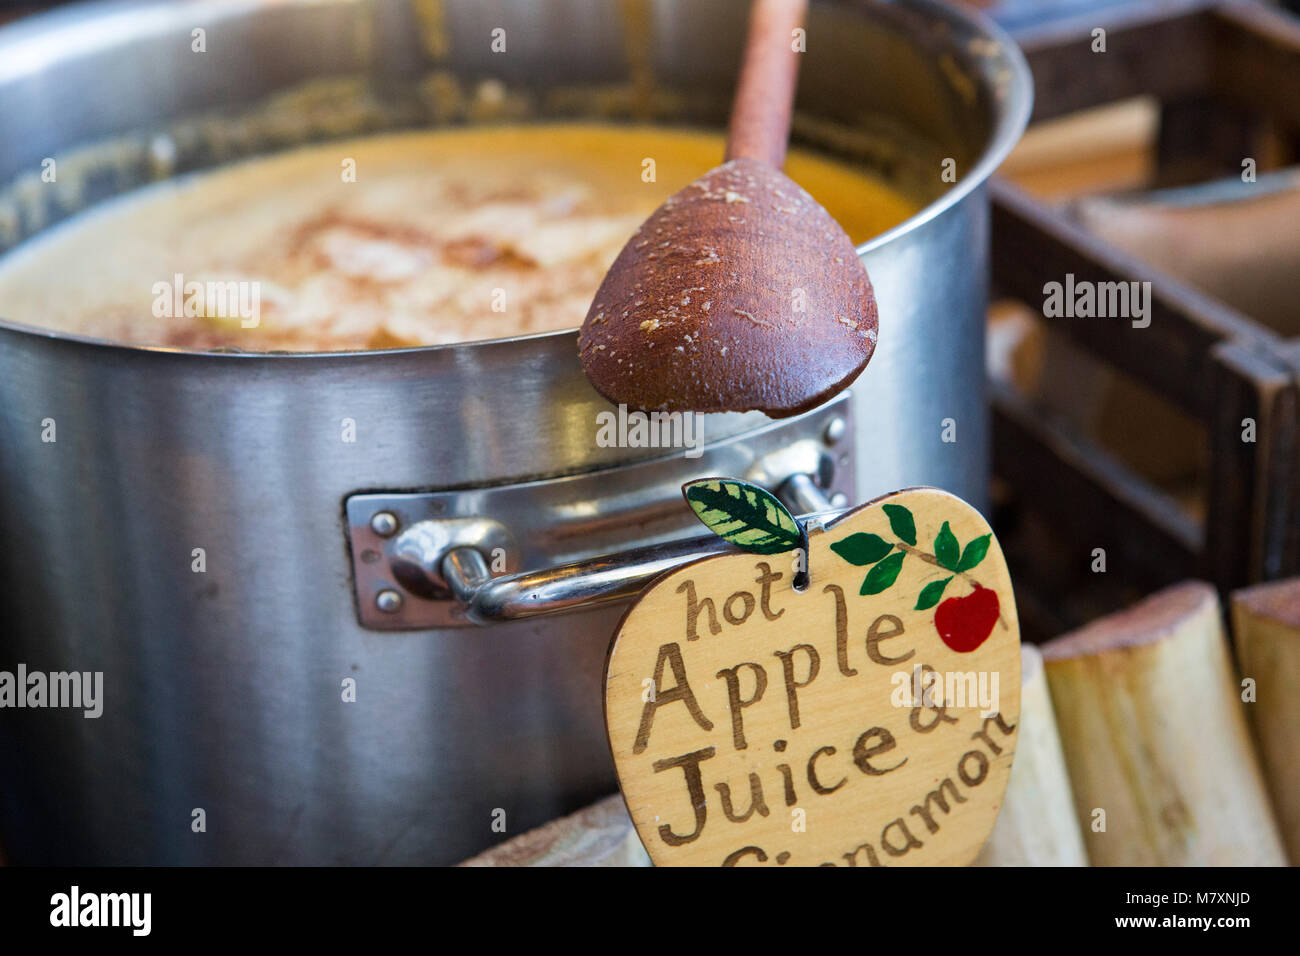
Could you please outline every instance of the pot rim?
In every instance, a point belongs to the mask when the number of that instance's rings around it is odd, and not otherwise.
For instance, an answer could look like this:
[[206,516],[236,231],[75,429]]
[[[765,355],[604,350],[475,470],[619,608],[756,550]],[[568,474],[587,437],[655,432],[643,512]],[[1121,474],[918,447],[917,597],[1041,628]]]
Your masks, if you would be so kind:
[[[978,54],[1004,70],[1002,81],[992,88],[995,115],[989,139],[971,170],[942,195],[899,224],[855,247],[860,258],[926,225],[982,187],[1020,139],[1028,123],[1033,103],[1033,79],[1024,55],[1009,34],[984,14],[937,0],[905,0],[929,18],[949,24],[957,36],[981,37],[992,41],[991,51]],[[483,350],[539,340],[556,347],[568,340],[576,340],[577,328],[451,343],[383,349],[347,349],[312,351],[273,351],[197,349],[123,342],[32,325],[0,317],[0,332],[132,353],[156,353],[202,359],[275,360],[375,357],[399,354],[440,352],[469,348]],[[214,0],[109,0],[95,9],[93,5],[77,4],[30,17],[0,29],[0,52],[39,37],[53,50],[65,54],[58,43],[61,20],[80,32],[82,39],[101,43],[111,40],[114,29],[89,30],[90,25],[110,26],[113,19],[144,9],[163,10],[190,23],[193,7],[212,6]],[[239,0],[215,5],[226,15],[263,4],[263,0]]]

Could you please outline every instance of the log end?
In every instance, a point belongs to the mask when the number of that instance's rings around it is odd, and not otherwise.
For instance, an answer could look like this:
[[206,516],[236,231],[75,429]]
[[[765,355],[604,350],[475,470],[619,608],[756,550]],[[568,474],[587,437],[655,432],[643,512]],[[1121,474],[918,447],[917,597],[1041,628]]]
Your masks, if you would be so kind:
[[1262,584],[1234,592],[1232,598],[1234,606],[1241,606],[1257,617],[1269,619],[1289,628],[1300,629],[1300,578]]
[[1203,610],[1206,604],[1217,604],[1217,593],[1211,585],[1200,581],[1187,581],[1164,589],[1137,604],[1042,645],[1043,660],[1051,661],[1090,656],[1106,651],[1153,644],[1172,636],[1180,624]]

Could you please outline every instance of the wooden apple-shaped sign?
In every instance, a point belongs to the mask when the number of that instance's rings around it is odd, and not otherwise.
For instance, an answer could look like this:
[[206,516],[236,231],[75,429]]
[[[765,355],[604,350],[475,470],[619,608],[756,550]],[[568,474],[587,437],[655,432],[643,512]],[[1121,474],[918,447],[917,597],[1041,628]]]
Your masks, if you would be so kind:
[[1019,630],[1009,576],[1002,552],[982,516],[959,498],[932,488],[911,489],[880,498],[806,534],[778,501],[755,487],[721,478],[688,484],[686,498],[704,523],[748,552],[705,558],[659,577],[626,613],[612,643],[606,669],[605,718],[623,795],[646,850],[657,865],[965,865],[972,860],[991,833],[1010,772],[1020,707]]

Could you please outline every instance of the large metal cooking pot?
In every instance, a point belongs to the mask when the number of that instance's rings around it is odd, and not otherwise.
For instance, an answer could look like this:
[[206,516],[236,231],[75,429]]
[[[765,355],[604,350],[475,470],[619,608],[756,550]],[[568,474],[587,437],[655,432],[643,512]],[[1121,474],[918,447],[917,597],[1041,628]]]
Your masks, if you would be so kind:
[[[1030,82],[1018,51],[995,29],[929,0],[813,4],[794,139],[942,189],[942,159],[955,159],[959,182],[915,217],[860,247],[879,296],[881,331],[876,357],[847,400],[779,424],[754,415],[711,417],[704,457],[595,445],[596,413],[607,408],[581,376],[572,332],[448,347],[315,355],[197,353],[116,345],[0,322],[0,670],[103,672],[103,716],[53,709],[0,709],[0,844],[11,861],[53,863],[448,863],[615,788],[602,730],[599,672],[623,593],[693,547],[672,545],[593,564],[592,556],[665,543],[693,533],[676,486],[705,472],[745,475],[779,487],[797,504],[931,483],[983,503],[988,469],[982,362],[987,260],[986,178],[1018,136],[1029,112]],[[231,2],[101,4],[69,8],[0,30],[0,245],[11,246],[79,208],[149,180],[317,138],[466,119],[433,90],[495,79],[492,100],[525,104],[530,116],[603,115],[723,126],[739,54],[746,5],[598,0]],[[499,544],[513,576],[485,583],[472,558]],[[501,25],[511,38],[508,57],[490,53],[490,33]],[[59,158],[58,183],[38,183],[43,158]],[[944,419],[955,420],[956,442],[943,441]],[[201,27],[207,52],[191,49]]]

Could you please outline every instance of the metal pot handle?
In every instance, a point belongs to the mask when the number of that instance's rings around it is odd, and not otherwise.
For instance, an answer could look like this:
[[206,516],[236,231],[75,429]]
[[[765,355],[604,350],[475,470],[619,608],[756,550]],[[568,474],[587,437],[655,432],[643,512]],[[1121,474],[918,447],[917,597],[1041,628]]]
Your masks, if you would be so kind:
[[[738,550],[712,534],[685,540],[637,548],[543,570],[493,577],[484,554],[477,548],[465,545],[449,549],[438,563],[439,575],[463,607],[467,620],[482,625],[605,605],[634,595],[656,577],[685,563]],[[795,513],[807,512],[803,520],[826,520],[841,514],[807,473],[789,477],[775,492]]]
[[657,575],[686,562],[728,551],[728,546],[712,535],[684,538],[696,525],[679,492],[684,480],[712,475],[734,476],[773,491],[798,515],[822,513],[846,506],[855,495],[851,398],[847,392],[811,412],[726,436],[685,459],[680,453],[622,463],[609,468],[525,482],[430,491],[358,492],[344,501],[358,623],[371,631],[422,630],[480,625],[602,605],[629,597]]

